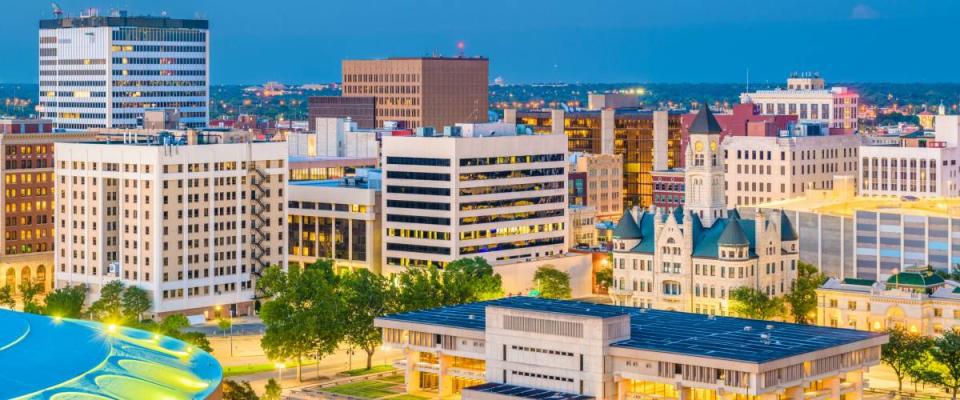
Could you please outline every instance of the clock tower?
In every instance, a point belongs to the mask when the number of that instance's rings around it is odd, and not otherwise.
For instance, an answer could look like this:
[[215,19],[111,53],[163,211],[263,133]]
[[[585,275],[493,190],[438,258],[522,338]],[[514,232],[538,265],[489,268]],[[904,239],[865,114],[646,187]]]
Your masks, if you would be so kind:
[[698,215],[704,228],[709,228],[717,220],[726,217],[726,208],[724,196],[724,162],[723,155],[720,149],[720,138],[722,129],[707,105],[704,104],[695,117],[688,130],[689,138],[685,156],[685,207],[688,212]]

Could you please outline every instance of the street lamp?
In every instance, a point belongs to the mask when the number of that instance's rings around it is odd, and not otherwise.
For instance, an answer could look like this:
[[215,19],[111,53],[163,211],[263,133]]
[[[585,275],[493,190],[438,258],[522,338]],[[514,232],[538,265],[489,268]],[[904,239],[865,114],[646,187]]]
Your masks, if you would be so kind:
[[282,388],[282,372],[285,367],[285,363],[276,363],[275,366],[277,368],[278,372],[278,386]]

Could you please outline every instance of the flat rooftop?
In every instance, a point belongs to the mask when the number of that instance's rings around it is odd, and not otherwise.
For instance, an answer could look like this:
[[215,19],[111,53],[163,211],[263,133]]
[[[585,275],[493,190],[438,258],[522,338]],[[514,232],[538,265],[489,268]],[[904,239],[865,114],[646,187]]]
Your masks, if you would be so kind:
[[755,208],[780,209],[787,211],[812,212],[829,216],[852,217],[856,211],[865,211],[881,213],[890,213],[919,216],[950,217],[960,216],[960,198],[924,198],[910,199],[898,197],[875,197],[865,196],[843,197],[815,197],[808,196],[791,199],[787,199],[760,204]]
[[[485,329],[485,311],[487,306],[493,306],[531,311],[604,318],[626,315],[630,316],[631,338],[610,345],[616,347],[756,363],[762,363],[883,336],[882,333],[729,317],[715,317],[699,314],[598,304],[574,301],[554,300],[530,297],[508,297],[503,299],[389,315],[381,320],[407,322],[481,331]],[[768,340],[760,335],[770,335]]]
[[491,393],[521,398],[541,400],[591,400],[595,397],[547,390],[524,387],[509,384],[493,383],[486,383],[465,388],[463,390]]
[[156,16],[90,16],[88,17],[66,17],[58,19],[50,19],[40,20],[39,25],[40,29],[74,28],[87,27],[127,27],[150,28],[169,28],[192,29],[208,29],[209,25],[208,20],[196,19],[179,19]]

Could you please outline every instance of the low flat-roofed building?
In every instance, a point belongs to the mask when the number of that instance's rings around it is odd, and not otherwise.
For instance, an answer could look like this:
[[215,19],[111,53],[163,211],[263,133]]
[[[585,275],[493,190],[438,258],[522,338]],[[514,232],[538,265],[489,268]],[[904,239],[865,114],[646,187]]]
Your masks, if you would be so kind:
[[334,260],[336,269],[354,269],[363,268],[379,274],[381,270],[380,183],[379,170],[360,170],[356,176],[330,180],[290,182],[288,215],[289,263],[299,266],[308,265],[322,258]]
[[860,399],[865,383],[863,373],[880,362],[880,346],[889,340],[883,333],[705,315],[529,297],[509,297],[496,300],[389,315],[375,319],[376,326],[383,328],[383,345],[405,350],[407,359],[394,362],[404,373],[408,393],[432,392],[440,398],[461,395],[463,399],[502,400],[536,397],[536,392],[550,399],[579,400],[591,399],[622,400],[661,399]]
[[883,280],[889,277],[894,269],[930,265],[936,270],[947,272],[955,270],[960,262],[960,198],[930,198],[857,196],[853,177],[838,177],[831,190],[808,190],[803,197],[766,203],[749,208],[741,208],[742,216],[747,217],[757,210],[781,210],[798,231],[800,260],[815,265],[829,277]]
[[919,268],[905,270],[891,276],[884,282],[852,278],[841,279],[831,278],[817,290],[818,305],[816,321],[818,325],[875,331],[879,332],[892,328],[901,328],[909,332],[930,336],[938,335],[946,331],[960,329],[960,283],[944,279],[930,269]]
[[309,181],[338,179],[353,175],[358,169],[375,167],[377,164],[377,158],[330,157],[322,156],[295,156],[291,155],[289,159],[289,171],[290,181]]

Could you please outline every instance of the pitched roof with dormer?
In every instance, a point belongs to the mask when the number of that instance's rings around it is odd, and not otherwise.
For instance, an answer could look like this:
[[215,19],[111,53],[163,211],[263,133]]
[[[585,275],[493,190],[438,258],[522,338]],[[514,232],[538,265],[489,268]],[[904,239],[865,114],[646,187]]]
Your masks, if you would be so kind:
[[[693,238],[693,256],[703,258],[717,258],[719,254],[719,246],[734,243],[748,245],[750,257],[756,257],[755,246],[755,221],[751,219],[740,219],[738,213],[730,211],[731,217],[718,219],[710,228],[704,228],[698,215],[685,211],[681,208],[677,208],[673,212],[660,215],[661,222],[667,222],[669,217],[673,217],[678,225],[683,226],[686,218],[690,218],[690,227]],[[652,254],[656,251],[655,224],[657,215],[643,210],[636,216],[629,212],[625,214],[615,232],[622,228],[625,235],[630,237],[620,237],[617,239],[640,239],[640,243],[629,250],[630,252]]]
[[705,102],[702,108],[699,110],[687,131],[690,133],[697,133],[701,134],[706,133],[714,133],[718,134],[722,132],[722,128],[707,106]]

